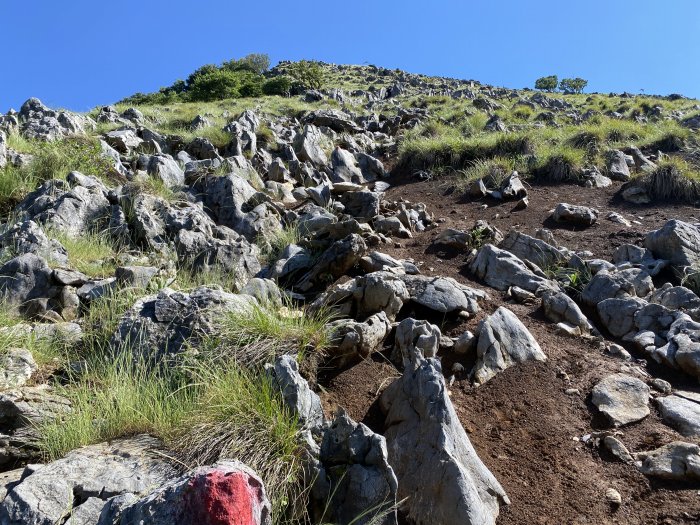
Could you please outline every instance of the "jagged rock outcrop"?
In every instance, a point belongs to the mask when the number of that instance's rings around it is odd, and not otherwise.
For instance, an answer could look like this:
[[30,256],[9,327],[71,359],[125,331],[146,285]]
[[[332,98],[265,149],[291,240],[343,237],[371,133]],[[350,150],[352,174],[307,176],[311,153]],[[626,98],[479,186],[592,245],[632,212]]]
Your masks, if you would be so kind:
[[406,498],[401,508],[411,522],[421,525],[445,525],[459,523],[474,525],[493,525],[498,515],[499,503],[509,503],[506,493],[495,478],[478,457],[458,419],[447,392],[439,361],[433,358],[424,358],[422,349],[409,346],[402,347],[403,359],[408,364],[401,378],[396,380],[385,390],[380,399],[382,409],[386,415],[385,430],[389,460],[398,478],[398,499]]
[[500,249],[490,244],[486,244],[480,248],[469,264],[469,269],[477,278],[481,279],[488,285],[499,290],[506,291],[510,286],[515,286],[536,294],[540,294],[547,290],[559,291],[559,287],[555,282],[548,279],[540,271],[537,275],[520,259],[508,251]]

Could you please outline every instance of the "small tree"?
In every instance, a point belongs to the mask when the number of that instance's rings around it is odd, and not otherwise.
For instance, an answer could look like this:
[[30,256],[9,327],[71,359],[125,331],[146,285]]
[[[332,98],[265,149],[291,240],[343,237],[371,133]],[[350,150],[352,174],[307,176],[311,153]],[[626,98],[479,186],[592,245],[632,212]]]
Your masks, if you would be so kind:
[[262,87],[263,93],[266,95],[272,95],[289,96],[292,86],[292,80],[289,76],[283,75],[279,75],[265,81]]
[[188,92],[190,99],[194,101],[211,101],[220,100],[228,98],[238,98],[240,95],[241,75],[233,71],[216,69],[198,76],[197,76],[189,87]]
[[298,62],[290,64],[287,71],[294,81],[297,86],[303,89],[319,89],[323,86],[324,78],[323,70],[320,64],[316,62],[306,60],[302,60]]
[[550,76],[547,76],[538,78],[535,83],[535,89],[544,90],[550,92],[554,91],[557,87],[558,83],[558,78],[555,74]]
[[270,60],[267,54],[254,53],[237,60],[233,59],[222,64],[222,69],[228,69],[232,71],[249,71],[256,74],[261,75],[269,69],[270,64]]
[[574,93],[581,93],[587,85],[588,81],[581,78],[578,77],[574,78],[568,78],[562,79],[559,85],[560,89],[569,94]]

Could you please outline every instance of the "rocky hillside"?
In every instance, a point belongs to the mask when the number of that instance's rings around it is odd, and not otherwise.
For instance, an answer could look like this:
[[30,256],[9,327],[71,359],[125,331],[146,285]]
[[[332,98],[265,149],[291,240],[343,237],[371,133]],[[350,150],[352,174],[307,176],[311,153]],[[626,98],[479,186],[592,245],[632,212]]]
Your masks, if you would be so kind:
[[[700,198],[700,105],[681,96],[569,95],[495,88],[471,81],[429,77],[375,67],[317,64],[322,76],[320,89],[292,89],[290,94],[197,102],[176,98],[151,104],[104,106],[83,115],[48,108],[35,98],[0,118],[0,465],[3,479],[0,524],[472,524],[675,524],[700,522],[700,225],[695,206]],[[292,73],[285,62],[265,74],[266,84]]]

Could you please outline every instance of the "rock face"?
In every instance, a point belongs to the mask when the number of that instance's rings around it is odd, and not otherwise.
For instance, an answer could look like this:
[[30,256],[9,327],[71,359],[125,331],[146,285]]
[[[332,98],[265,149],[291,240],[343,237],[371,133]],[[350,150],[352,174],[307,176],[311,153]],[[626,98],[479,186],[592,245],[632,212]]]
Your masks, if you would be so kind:
[[6,301],[14,305],[22,305],[32,299],[49,297],[52,272],[45,260],[31,253],[26,253],[8,261],[0,267],[0,295],[4,296]]
[[650,412],[648,405],[650,390],[648,386],[640,380],[625,374],[613,374],[605,378],[594,387],[592,393],[592,402],[608,419],[613,426],[621,426],[636,422],[648,416]]
[[[147,436],[139,437],[86,447],[71,452],[64,458],[36,468],[27,468],[22,480],[9,491],[0,506],[0,523],[4,525],[18,525],[22,524],[53,525],[69,517],[92,498],[104,501],[112,497],[128,493],[141,494],[167,481],[175,472],[162,457],[152,452],[161,447],[158,441]],[[96,523],[101,509],[91,501],[90,523]]]
[[295,357],[291,355],[283,355],[276,359],[274,364],[266,367],[268,373],[281,393],[285,403],[298,418],[301,425],[306,428],[320,428],[324,421],[324,417],[320,399],[310,388],[307,382],[300,375]]
[[94,127],[94,122],[89,118],[63,111],[54,111],[43,105],[39,99],[31,98],[23,104],[18,115],[22,134],[26,137],[41,140],[52,141],[66,136],[84,134],[86,130]]
[[537,342],[527,329],[511,311],[504,307],[499,307],[493,314],[482,321],[478,329],[477,361],[471,373],[474,380],[477,384],[482,384],[490,379],[500,372],[516,364],[531,360],[546,361],[546,356]]
[[248,467],[238,461],[225,461],[210,467],[200,467],[192,472],[166,483],[144,497],[121,509],[116,505],[108,505],[101,514],[98,525],[127,525],[140,523],[158,525],[175,525],[187,523],[205,525],[231,524],[250,525],[268,525],[272,524],[270,503],[267,497],[262,480]]
[[398,499],[408,498],[402,503],[402,508],[410,522],[422,525],[450,525],[458,523],[474,525],[493,525],[498,515],[500,503],[510,503],[504,490],[478,457],[458,419],[447,392],[439,361],[433,358],[424,358],[420,348],[407,346],[402,349],[404,361],[408,363],[403,375],[388,387],[379,399],[386,416],[385,423],[389,460],[398,478]]

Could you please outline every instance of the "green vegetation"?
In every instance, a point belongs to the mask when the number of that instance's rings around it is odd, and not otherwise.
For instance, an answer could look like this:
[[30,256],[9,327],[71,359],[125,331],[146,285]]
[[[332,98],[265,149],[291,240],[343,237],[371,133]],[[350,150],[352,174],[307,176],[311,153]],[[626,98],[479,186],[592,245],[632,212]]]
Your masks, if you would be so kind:
[[559,88],[566,93],[581,93],[588,83],[588,81],[578,77],[574,78],[565,78],[560,81]]
[[116,175],[108,160],[103,157],[98,140],[91,137],[71,137],[52,142],[34,141],[19,138],[15,135],[11,134],[10,144],[27,153],[32,155],[32,160],[25,166],[20,167],[6,166],[0,170],[0,213],[7,213],[20,200],[44,181],[51,179],[64,179],[72,171],[79,171],[87,175],[94,175],[103,179],[109,179]]
[[57,239],[65,249],[68,255],[68,266],[92,278],[104,278],[113,275],[116,267],[114,259],[115,253],[113,242],[107,232],[91,232],[76,236],[70,236],[58,229],[49,229],[45,232],[49,238]]
[[287,73],[298,87],[302,89],[322,89],[324,82],[324,75],[322,66],[317,62],[305,60],[302,60],[291,64],[287,68]]
[[549,92],[553,91],[557,88],[558,84],[558,78],[555,74],[550,76],[547,76],[538,78],[535,83],[535,89],[544,90]]
[[261,260],[264,262],[274,262],[279,258],[286,247],[292,244],[298,244],[302,237],[301,233],[297,225],[291,225],[271,233],[267,233],[263,236],[260,236],[257,240],[257,244],[261,250]]

